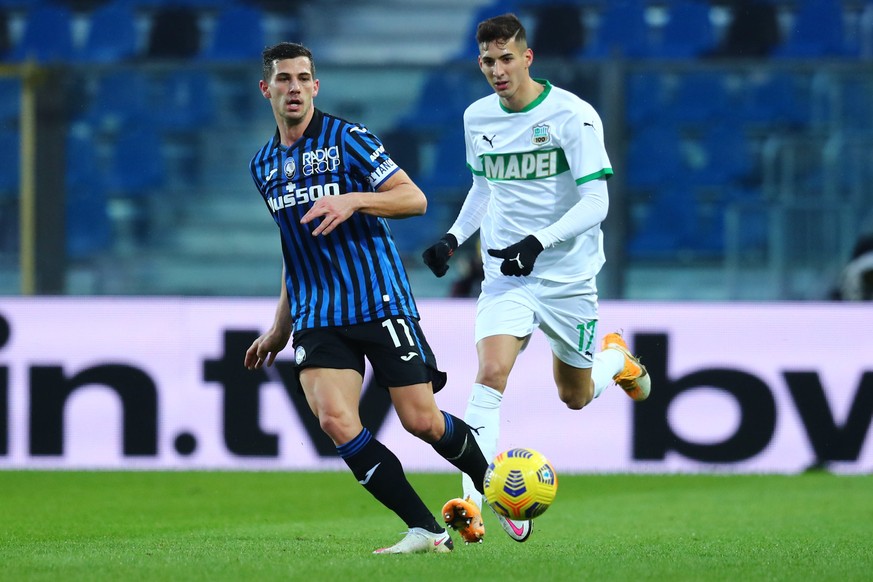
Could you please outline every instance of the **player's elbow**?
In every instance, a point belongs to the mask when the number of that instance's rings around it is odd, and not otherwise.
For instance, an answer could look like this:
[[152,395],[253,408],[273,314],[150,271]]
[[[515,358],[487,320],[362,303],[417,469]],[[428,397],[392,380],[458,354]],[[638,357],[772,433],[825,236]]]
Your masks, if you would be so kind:
[[418,216],[426,214],[428,204],[427,199],[423,193],[419,191],[419,196],[413,201],[412,216]]

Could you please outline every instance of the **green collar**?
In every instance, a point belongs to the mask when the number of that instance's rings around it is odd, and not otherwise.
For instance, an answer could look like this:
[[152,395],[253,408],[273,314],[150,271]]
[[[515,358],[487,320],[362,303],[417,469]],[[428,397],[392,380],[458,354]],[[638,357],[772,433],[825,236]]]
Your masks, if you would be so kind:
[[521,110],[516,112],[505,107],[502,102],[499,101],[501,109],[508,113],[522,113],[530,111],[539,105],[548,95],[552,89],[552,85],[548,80],[544,79],[533,78],[534,81],[544,86],[544,91],[534,100]]

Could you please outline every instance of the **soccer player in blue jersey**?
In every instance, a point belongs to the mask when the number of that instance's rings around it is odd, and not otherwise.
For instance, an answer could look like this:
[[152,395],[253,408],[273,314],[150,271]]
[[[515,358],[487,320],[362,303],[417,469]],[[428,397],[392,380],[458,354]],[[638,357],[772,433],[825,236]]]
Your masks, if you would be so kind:
[[299,43],[280,43],[263,51],[263,77],[259,85],[264,98],[270,102],[277,126],[275,134],[249,163],[253,179],[279,229],[284,261],[283,282],[272,327],[250,346],[243,361],[249,370],[271,365],[291,338],[301,387],[314,414],[361,485],[407,524],[408,532],[399,542],[374,553],[448,552],[453,548],[452,539],[409,484],[398,458],[361,424],[359,408],[366,359],[371,363],[377,382],[386,388],[404,428],[427,443],[482,487],[487,464],[467,423],[439,409],[433,395],[447,383],[423,334],[408,278],[385,218],[402,218],[425,213],[427,202],[423,193],[393,161],[377,137],[365,127],[322,112],[313,106],[319,89],[312,53]]

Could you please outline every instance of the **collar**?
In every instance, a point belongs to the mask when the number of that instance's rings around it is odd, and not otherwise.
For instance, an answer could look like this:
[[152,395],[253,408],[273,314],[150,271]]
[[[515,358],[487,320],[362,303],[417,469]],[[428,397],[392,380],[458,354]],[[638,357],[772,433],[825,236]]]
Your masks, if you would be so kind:
[[[317,138],[321,133],[324,120],[324,113],[314,107],[314,112],[309,124],[304,131],[301,137],[311,138]],[[274,149],[290,149],[282,145],[281,138],[278,127],[277,127],[273,138],[275,143]]]

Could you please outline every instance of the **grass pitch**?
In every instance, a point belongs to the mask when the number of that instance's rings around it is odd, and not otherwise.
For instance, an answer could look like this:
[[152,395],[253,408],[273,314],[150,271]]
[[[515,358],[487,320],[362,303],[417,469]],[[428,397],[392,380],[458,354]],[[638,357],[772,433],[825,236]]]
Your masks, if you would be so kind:
[[[395,516],[372,500],[349,473],[113,472],[62,472],[0,471],[0,580],[152,580],[183,581],[308,580],[375,581],[412,580],[636,580],[870,580],[873,575],[873,476],[835,476],[823,472],[796,476],[606,475],[561,476],[555,505],[537,520],[532,539],[521,545],[508,539],[489,512],[485,517],[488,536],[484,544],[465,546],[455,534],[456,548],[451,554],[374,556],[371,550],[397,541],[406,528]],[[437,516],[444,501],[459,493],[459,477],[454,474],[414,474],[410,479]]]

